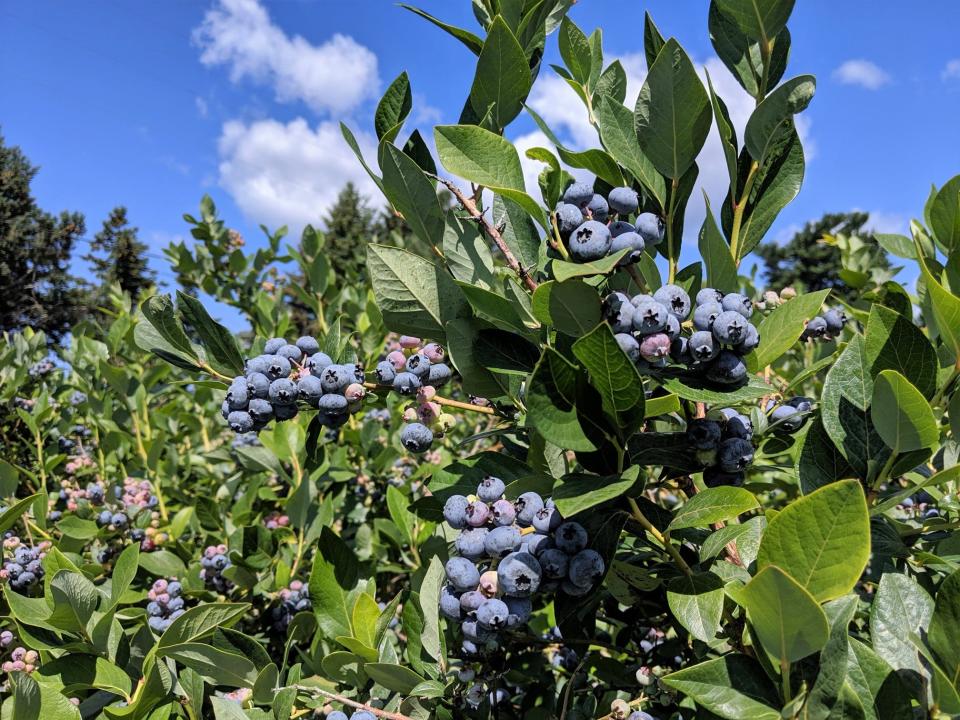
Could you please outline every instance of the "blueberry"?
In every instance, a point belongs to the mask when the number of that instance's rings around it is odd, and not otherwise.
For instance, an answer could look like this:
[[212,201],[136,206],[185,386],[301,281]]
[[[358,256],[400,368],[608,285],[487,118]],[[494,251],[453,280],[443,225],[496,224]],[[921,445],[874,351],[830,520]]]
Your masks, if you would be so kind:
[[273,417],[274,411],[273,406],[269,401],[262,399],[254,399],[249,402],[248,412],[255,423],[260,424],[267,423]]
[[565,203],[558,206],[556,213],[558,229],[562,237],[567,237],[579,227],[584,221],[583,211],[576,205]]
[[441,362],[430,365],[428,374],[425,382],[432,387],[439,387],[447,383],[452,376],[452,372],[449,366],[444,363]]
[[579,208],[585,207],[592,199],[594,195],[593,187],[587,183],[575,182],[566,189],[563,196],[563,201]]
[[665,225],[662,219],[653,213],[644,213],[638,216],[636,226],[636,231],[643,239],[646,245],[650,246],[659,244],[663,241],[665,232]]
[[651,300],[642,302],[636,306],[633,318],[633,325],[635,330],[643,335],[659,333],[666,327],[667,323],[668,311],[662,304],[654,300]]
[[754,451],[751,441],[740,438],[731,438],[721,442],[718,448],[718,459],[720,468],[725,472],[730,473],[742,472],[753,461]]
[[667,317],[667,325],[664,331],[671,341],[672,342],[681,336],[681,327],[680,320],[672,314]]
[[491,598],[484,601],[477,611],[477,621],[482,625],[492,629],[498,629],[505,626],[509,615],[509,609],[503,601],[495,598]]
[[481,527],[468,527],[462,531],[455,542],[456,549],[462,556],[472,559],[476,559],[484,556],[484,543],[488,530]]
[[323,393],[322,383],[320,379],[312,375],[306,375],[297,382],[297,393],[299,398],[310,405],[316,407],[320,397]]
[[499,499],[492,504],[491,509],[493,520],[495,525],[502,526],[512,525],[516,517],[516,511],[513,504],[509,500],[503,499]]
[[686,364],[693,361],[689,351],[689,339],[681,336],[674,339],[671,344],[670,353],[670,358],[676,363]]
[[741,486],[744,481],[744,474],[740,472],[729,473],[718,467],[709,467],[704,470],[703,475],[704,482],[708,487],[727,486],[725,485],[736,486]]
[[280,378],[287,378],[290,374],[292,367],[288,359],[277,355],[273,355],[269,357],[267,369],[265,373],[272,381]]
[[109,525],[112,517],[112,512],[108,510],[104,510],[99,513],[97,519],[97,523],[102,526]]
[[713,302],[713,303],[722,304],[723,293],[713,288],[703,288],[696,294],[696,304],[701,305]]
[[569,250],[573,259],[579,262],[588,262],[602,258],[608,253],[611,243],[611,235],[606,225],[595,220],[588,220],[582,224],[574,231],[569,240]]
[[725,421],[722,429],[723,439],[734,438],[739,438],[748,440],[752,437],[754,430],[752,422],[749,417],[731,408],[726,408],[721,411],[725,419]]
[[811,412],[813,408],[813,401],[809,398],[798,396],[786,401],[786,404],[797,409],[799,411],[805,413]]
[[707,331],[711,330],[716,318],[723,312],[722,307],[719,303],[713,302],[708,302],[698,306],[694,311],[693,320],[694,328],[699,331]]
[[335,364],[331,364],[324,369],[320,375],[323,390],[327,393],[342,393],[354,380],[353,368],[343,365]]
[[246,410],[249,398],[248,385],[246,378],[241,376],[234,379],[226,392],[225,399],[232,410]]
[[804,417],[797,409],[787,405],[777,405],[770,413],[769,419],[775,430],[791,433],[802,428]]
[[539,586],[542,574],[542,570],[540,564],[532,554],[523,552],[514,552],[502,559],[497,569],[499,587],[507,596],[528,597],[534,593]]
[[713,324],[712,329],[715,338],[721,343],[728,345],[738,345],[745,337],[747,323],[742,314],[736,311],[724,311],[717,316]]
[[450,526],[456,529],[462,529],[467,526],[467,519],[466,512],[469,502],[465,496],[457,494],[449,497],[444,505],[443,512],[444,518]]
[[507,620],[507,627],[516,627],[524,624],[528,621],[532,614],[532,603],[530,599],[525,597],[507,597],[502,598],[503,602],[507,605],[509,613]]
[[305,365],[314,376],[321,377],[323,371],[334,363],[328,354],[319,351],[314,353],[306,360]]
[[295,344],[305,356],[312,356],[320,351],[320,347],[319,343],[315,338],[308,336],[303,336],[298,338]]
[[631,361],[635,363],[640,359],[640,347],[638,342],[632,335],[625,333],[616,333],[615,338],[619,346]]
[[705,419],[693,419],[688,424],[686,433],[688,442],[696,449],[701,450],[708,450],[716,447],[721,438],[721,429],[720,424],[714,421]]
[[609,248],[608,254],[612,255],[622,250],[627,249],[632,250],[620,260],[618,266],[624,266],[639,262],[642,258],[645,245],[642,237],[638,234],[634,232],[626,232],[614,237]]
[[614,292],[605,297],[602,304],[602,317],[609,322],[614,333],[627,333],[632,331],[632,321],[635,308],[625,294],[618,292]]
[[404,448],[413,453],[423,453],[430,449],[434,439],[434,435],[431,429],[419,422],[406,424],[401,432],[400,441]]
[[421,353],[414,353],[407,358],[406,365],[406,371],[422,379],[429,373],[431,363],[429,359]]
[[237,433],[243,433],[250,432],[254,426],[254,421],[249,412],[243,411],[234,411],[229,413],[227,421],[231,429]]
[[635,226],[628,222],[621,220],[616,220],[608,226],[612,236],[614,239],[625,233],[635,233]]
[[349,719],[345,712],[337,710],[326,715],[325,720],[349,720]]
[[391,386],[393,383],[396,376],[396,371],[392,363],[385,360],[378,363],[374,371],[377,379],[377,384],[383,386]]
[[287,344],[286,340],[283,338],[270,338],[265,344],[264,349],[264,353],[268,355],[272,355],[276,354],[278,350]]
[[478,620],[474,618],[469,618],[461,621],[461,631],[466,638],[475,642],[483,642],[491,636],[491,631],[487,628],[480,624]]
[[503,556],[518,549],[521,543],[521,536],[519,530],[516,526],[501,526],[490,530],[486,536],[484,542],[485,551],[487,555],[494,558]]
[[601,580],[605,571],[605,564],[599,553],[591,549],[585,549],[580,552],[569,561],[568,578],[575,586],[590,588]]
[[607,198],[610,209],[617,213],[626,215],[636,212],[639,206],[639,201],[637,192],[630,187],[618,187],[610,191]]
[[544,551],[538,556],[538,560],[541,566],[543,574],[547,579],[560,580],[566,577],[569,564],[569,559],[568,554],[561,550],[556,548],[552,548]]
[[452,585],[446,585],[441,591],[439,605],[441,613],[450,620],[459,620],[461,616],[461,611],[460,596],[453,587]]
[[489,506],[485,503],[481,501],[475,501],[468,504],[466,511],[467,524],[471,527],[477,528],[483,526],[489,518],[490,512]]
[[327,393],[320,396],[317,401],[317,407],[324,413],[329,416],[334,416],[346,414],[348,407],[348,400],[342,395],[334,393]]
[[826,312],[822,316],[827,328],[827,333],[834,337],[838,335],[842,332],[843,328],[847,321],[845,313],[841,310],[832,309]]
[[801,339],[811,339],[823,337],[827,332],[827,321],[822,317],[818,316],[810,320],[807,325],[802,334]]
[[286,344],[276,351],[276,355],[287,359],[292,363],[299,364],[303,358],[303,352],[295,345]]
[[639,352],[641,357],[648,362],[655,363],[666,358],[669,354],[671,339],[666,333],[657,333],[643,338],[639,346]]
[[721,303],[724,311],[732,311],[741,314],[744,318],[749,319],[753,313],[753,304],[750,298],[738,293],[731,293],[723,296]]
[[747,369],[742,359],[736,354],[726,350],[722,350],[715,360],[706,368],[706,377],[711,381],[722,384],[735,384],[743,381],[747,375]]
[[680,320],[685,320],[690,313],[691,304],[689,296],[686,291],[680,287],[675,285],[668,284],[660,287],[653,295],[654,300],[660,303],[667,308],[668,312]]
[[274,413],[274,418],[278,421],[282,421],[289,420],[297,416],[298,412],[298,407],[294,404],[287,405],[275,405],[273,409]]
[[298,395],[297,387],[294,382],[286,378],[281,378],[273,381],[270,386],[269,391],[269,399],[275,405],[289,405],[295,403]]
[[501,498],[505,490],[505,484],[501,479],[491,476],[485,476],[478,486],[477,491],[478,497],[485,502],[491,503]]
[[460,595],[459,606],[461,612],[469,616],[474,615],[482,603],[486,600],[486,595],[475,589],[467,592]]
[[538,557],[543,552],[548,549],[555,547],[554,541],[551,535],[540,533],[531,533],[522,537],[521,549]]
[[587,206],[586,210],[592,219],[598,221],[605,223],[608,219],[609,207],[606,199],[602,196],[598,194],[594,194]]
[[530,526],[533,522],[534,516],[544,505],[542,498],[535,492],[529,491],[521,494],[515,502],[516,516],[517,523],[523,526]]
[[254,372],[247,375],[247,385],[249,394],[251,398],[262,399],[267,399],[269,396],[269,388],[271,381],[265,374],[258,372]]
[[716,358],[720,352],[721,348],[720,344],[716,341],[712,332],[708,331],[695,331],[688,340],[688,349],[690,357],[693,361],[701,363],[708,362]]
[[547,507],[545,506],[535,513],[532,524],[537,531],[544,533],[550,532],[556,529],[563,521],[562,517],[555,507]]
[[413,395],[422,385],[421,379],[409,372],[404,371],[397,374],[393,382],[393,389],[402,395]]
[[123,528],[127,526],[128,522],[128,517],[123,513],[114,513],[111,518],[111,524],[118,528]]
[[760,341],[758,329],[753,324],[748,322],[742,340],[735,346],[738,353],[745,354],[757,348]]
[[476,589],[480,580],[480,576],[479,572],[473,563],[469,559],[462,557],[456,556],[449,559],[445,566],[446,574],[447,578],[456,590],[463,592]]

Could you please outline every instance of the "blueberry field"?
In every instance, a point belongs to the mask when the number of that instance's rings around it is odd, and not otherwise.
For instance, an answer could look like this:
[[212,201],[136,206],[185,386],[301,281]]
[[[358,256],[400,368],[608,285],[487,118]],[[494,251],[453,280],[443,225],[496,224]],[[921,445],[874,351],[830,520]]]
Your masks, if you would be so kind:
[[[6,289],[39,272],[26,291],[3,291],[0,360],[0,720],[421,720],[466,718],[506,720],[904,720],[960,717],[960,265],[960,177],[937,177],[903,233],[871,231],[855,212],[806,226],[784,252],[769,237],[779,216],[801,192],[806,166],[802,118],[816,102],[817,79],[791,60],[793,0],[701,0],[699,33],[751,105],[744,123],[733,120],[721,89],[651,12],[633,33],[645,73],[636,88],[604,45],[603,13],[589,27],[572,21],[571,0],[459,0],[475,17],[469,29],[410,5],[377,12],[418,17],[429,37],[468,50],[470,64],[454,68],[467,91],[457,121],[414,127],[419,95],[406,71],[382,85],[370,127],[339,123],[336,141],[377,191],[378,217],[345,189],[332,216],[295,234],[268,226],[254,243],[210,194],[166,213],[181,219],[182,236],[162,251],[168,282],[151,277],[123,207],[115,210],[92,242],[97,285],[72,286],[58,273],[63,239],[84,234],[82,217],[43,213],[30,193],[37,168],[13,145],[0,143],[0,275]],[[528,98],[547,76],[572,89],[591,134],[589,148],[569,149]],[[725,197],[707,199],[697,185],[708,140],[717,144]],[[546,146],[520,147],[507,138],[511,123],[532,120]],[[801,267],[790,276],[773,271],[792,253]],[[339,231],[352,222],[363,228],[359,238]]]

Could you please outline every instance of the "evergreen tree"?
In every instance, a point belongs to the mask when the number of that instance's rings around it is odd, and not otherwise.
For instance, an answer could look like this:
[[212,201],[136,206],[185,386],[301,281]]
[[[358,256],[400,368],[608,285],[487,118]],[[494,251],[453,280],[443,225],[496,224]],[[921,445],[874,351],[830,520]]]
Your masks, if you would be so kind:
[[154,281],[154,274],[148,267],[145,255],[148,246],[137,238],[138,229],[129,225],[126,208],[118,205],[110,213],[108,219],[104,221],[102,230],[96,234],[89,253],[84,257],[91,265],[96,276],[100,281],[101,287],[95,290],[95,302],[101,303],[112,285],[117,284],[136,301],[142,291],[150,287]]
[[[771,288],[781,289],[788,286],[797,286],[809,291],[829,288],[848,296],[852,291],[839,276],[842,269],[841,252],[837,247],[819,241],[826,234],[836,234],[869,236],[869,231],[864,229],[869,217],[868,213],[858,212],[844,213],[828,213],[818,220],[809,222],[784,245],[773,242],[763,243],[756,248],[756,253],[764,260],[766,281]],[[886,259],[881,255],[878,261],[886,265]]]
[[81,283],[69,273],[69,264],[75,241],[85,233],[84,216],[80,213],[61,212],[57,217],[39,208],[29,186],[38,172],[18,146],[7,146],[0,134],[0,331],[16,331],[29,326],[46,333],[51,342],[57,342],[84,313],[84,291]]
[[333,268],[340,277],[353,277],[360,273],[365,261],[366,246],[374,234],[374,214],[353,184],[348,182],[340,192],[335,202],[323,220],[325,227],[325,250]]

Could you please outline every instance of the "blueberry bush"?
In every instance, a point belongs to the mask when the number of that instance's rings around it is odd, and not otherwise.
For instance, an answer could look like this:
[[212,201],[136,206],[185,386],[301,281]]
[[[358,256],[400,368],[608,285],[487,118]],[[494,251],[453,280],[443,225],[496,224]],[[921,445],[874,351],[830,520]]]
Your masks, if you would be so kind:
[[[283,246],[284,228],[253,254],[205,197],[198,217],[185,216],[195,241],[167,250],[182,288],[174,297],[152,293],[137,307],[119,290],[97,318],[77,325],[61,346],[30,330],[6,336],[0,350],[0,534],[0,719],[200,720],[537,718],[635,720],[945,718],[960,714],[959,372],[960,368],[960,176],[935,189],[907,235],[826,235],[841,259],[844,296],[799,287],[759,288],[749,258],[804,179],[804,156],[794,119],[814,98],[813,76],[787,77],[792,0],[710,0],[705,22],[716,53],[757,105],[739,135],[711,81],[647,16],[642,36],[649,71],[637,98],[626,97],[626,73],[618,61],[605,62],[600,28],[587,33],[566,18],[569,0],[473,0],[480,35],[404,5],[466,46],[477,62],[459,123],[434,127],[433,143],[403,130],[414,96],[406,73],[392,81],[376,109],[377,158],[358,158],[406,228],[367,246],[363,272],[329,263],[322,233],[309,226],[295,245]],[[556,72],[577,94],[598,137],[590,150],[568,150],[525,102],[540,72]],[[710,132],[718,133],[730,184],[721,206],[707,208],[698,234],[683,226],[698,174],[697,160]],[[504,132],[525,111],[555,146],[525,151],[542,168],[538,198],[528,193],[518,153]],[[214,320],[198,297],[200,290],[244,313],[252,331],[236,336]],[[693,235],[700,260],[681,266],[683,240]],[[545,49],[555,43],[564,64],[542,68]],[[919,273],[915,284],[895,280],[905,265]]]

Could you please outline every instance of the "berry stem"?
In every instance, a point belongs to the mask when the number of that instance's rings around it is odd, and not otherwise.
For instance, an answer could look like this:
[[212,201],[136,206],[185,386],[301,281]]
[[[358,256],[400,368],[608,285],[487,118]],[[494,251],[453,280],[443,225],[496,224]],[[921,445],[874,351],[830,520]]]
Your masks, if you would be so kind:
[[694,573],[669,538],[669,533],[663,534],[646,518],[633,498],[628,497],[627,499],[631,509],[631,514],[634,519],[661,544],[683,573],[690,576]]
[[500,250],[508,264],[517,274],[530,292],[535,291],[538,285],[517,260],[499,232],[494,226],[490,224],[479,210],[474,200],[466,197],[460,188],[452,182],[433,174],[432,176],[447,187],[456,198],[460,204],[481,227]]
[[[442,397],[437,395],[432,398],[431,401],[441,405],[462,409],[489,415],[496,415],[497,413],[495,409],[489,406],[483,406]],[[365,382],[364,387],[371,390],[384,389],[375,383]]]
[[348,706],[369,712],[378,717],[384,718],[388,720],[414,720],[410,717],[402,714],[387,711],[364,704],[338,694],[327,691],[320,688],[296,684],[291,686],[300,691],[325,697],[329,699],[334,700]]
[[639,271],[634,264],[629,264],[625,267],[628,273],[638,287],[641,293],[648,293],[648,288],[646,282]]
[[551,213],[551,224],[553,232],[553,238],[550,239],[550,244],[562,257],[566,261],[570,260],[569,254],[560,236],[556,213]]

